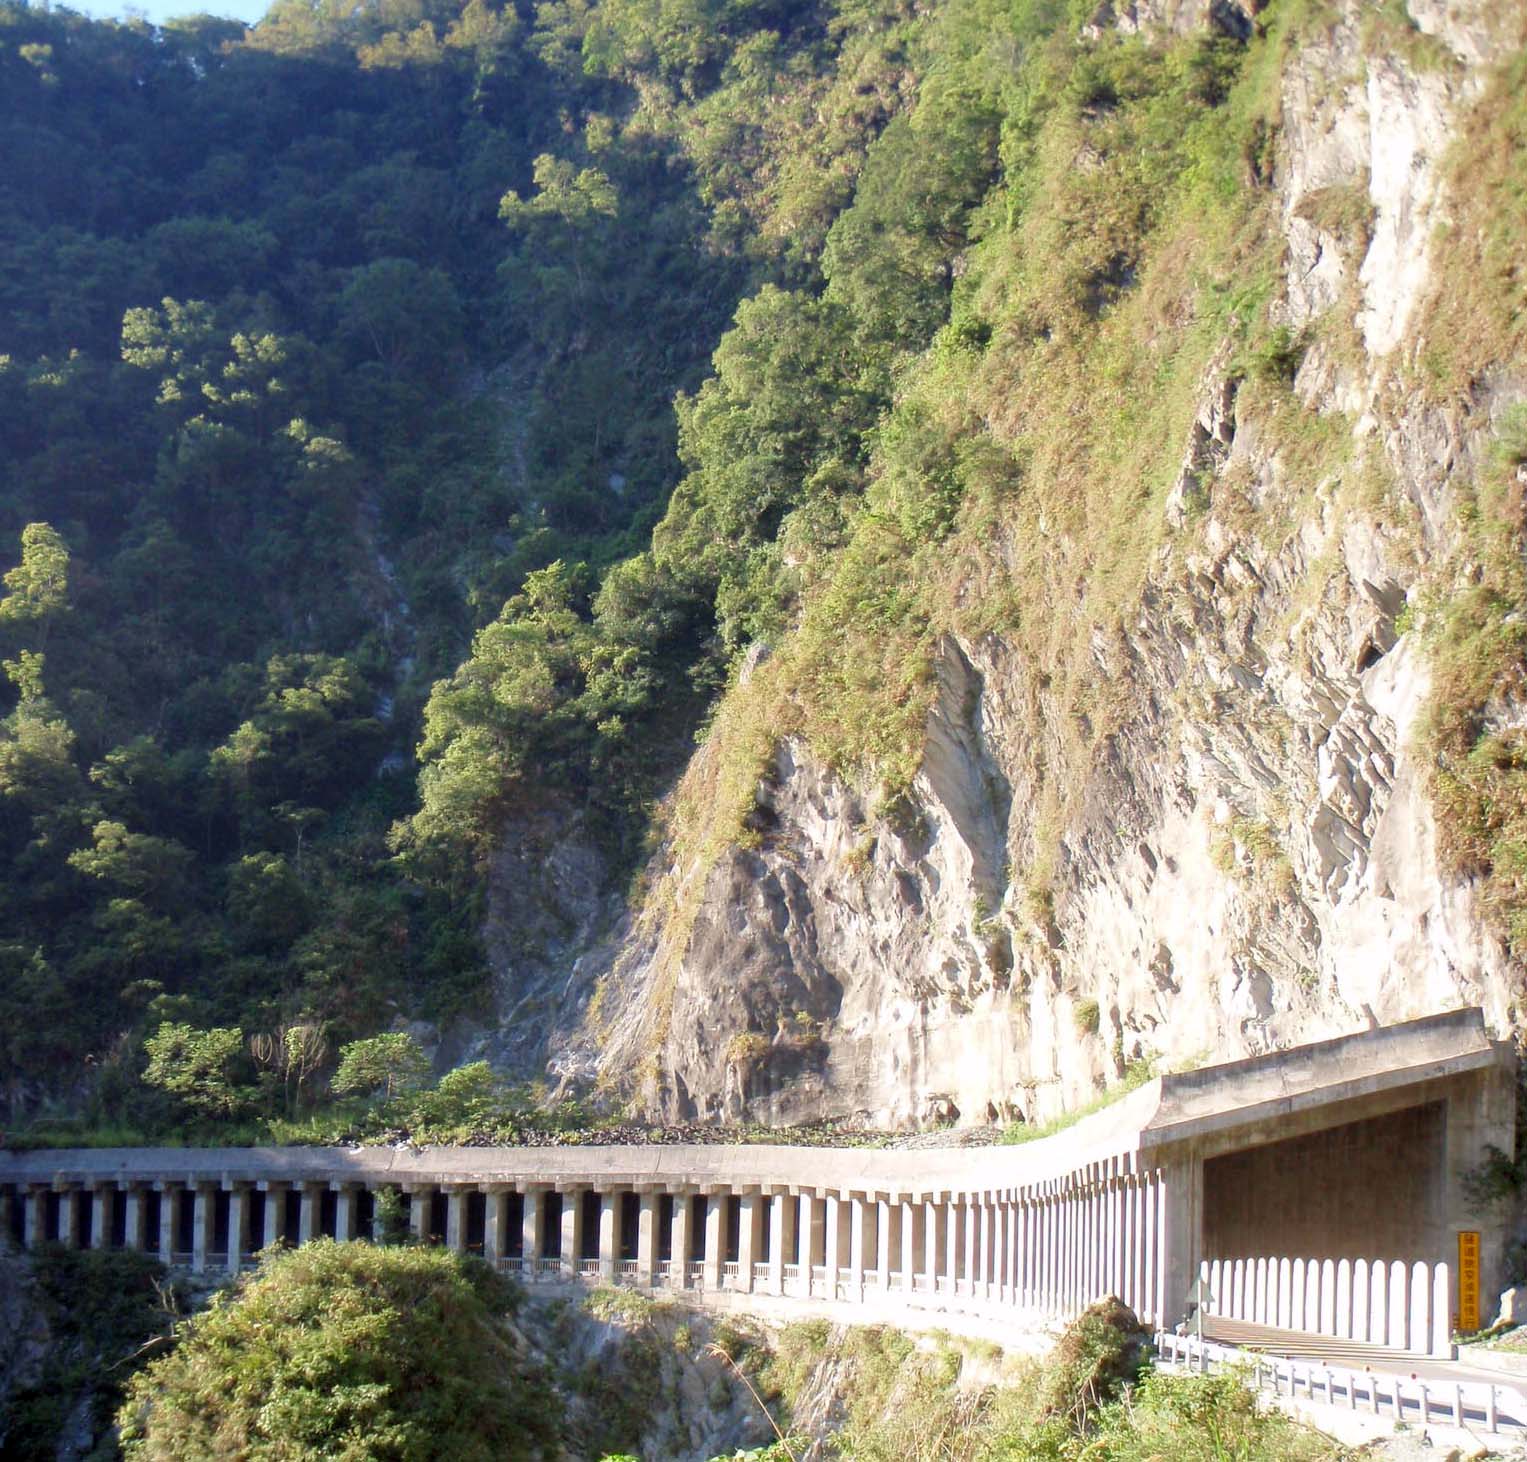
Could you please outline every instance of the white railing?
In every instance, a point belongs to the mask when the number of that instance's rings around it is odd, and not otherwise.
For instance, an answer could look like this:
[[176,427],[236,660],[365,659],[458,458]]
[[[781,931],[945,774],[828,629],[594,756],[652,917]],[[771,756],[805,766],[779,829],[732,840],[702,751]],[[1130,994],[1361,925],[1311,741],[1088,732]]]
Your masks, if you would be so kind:
[[1360,1371],[1261,1355],[1171,1332],[1157,1332],[1155,1340],[1161,1364],[1201,1372],[1227,1367],[1239,1370],[1254,1389],[1271,1391],[1274,1395],[1334,1406],[1421,1427],[1437,1424],[1484,1429],[1493,1434],[1527,1434],[1527,1399],[1514,1387],[1478,1382],[1454,1382],[1366,1370]]
[[589,1277],[598,1278],[601,1272],[601,1262],[598,1258],[589,1259],[585,1258],[578,1261],[577,1272],[581,1277]]
[[1416,1352],[1451,1356],[1451,1285],[1448,1265],[1378,1260],[1328,1260],[1264,1257],[1203,1261],[1200,1270],[1204,1314]]

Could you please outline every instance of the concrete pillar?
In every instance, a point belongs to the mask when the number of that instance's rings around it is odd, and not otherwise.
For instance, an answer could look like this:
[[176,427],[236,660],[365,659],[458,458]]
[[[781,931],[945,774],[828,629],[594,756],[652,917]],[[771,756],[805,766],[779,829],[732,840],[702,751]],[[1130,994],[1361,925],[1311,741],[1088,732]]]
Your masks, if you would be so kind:
[[600,1192],[598,1244],[599,1275],[604,1282],[612,1282],[615,1276],[618,1257],[619,1243],[618,1225],[621,1197],[620,1192],[606,1189]]
[[260,1248],[268,1248],[283,1241],[286,1197],[288,1186],[285,1182],[268,1181],[258,1184],[265,1193],[265,1200]]
[[717,1294],[722,1286],[723,1265],[725,1261],[725,1221],[728,1193],[713,1191],[707,1195],[705,1225],[704,1287],[707,1293]]
[[826,1266],[826,1200],[815,1193],[803,1193],[799,1200],[800,1207],[798,1218],[800,1229],[799,1249],[806,1288],[804,1292],[809,1296],[815,1292],[814,1268]]
[[414,1186],[407,1190],[410,1196],[409,1225],[412,1236],[418,1244],[427,1244],[431,1240],[431,1222],[434,1188]]
[[28,1187],[25,1192],[23,1212],[23,1240],[25,1248],[34,1248],[41,1244],[45,1239],[47,1190],[40,1187]]
[[175,1245],[177,1241],[179,1206],[181,1191],[179,1184],[164,1182],[155,1185],[159,1195],[159,1261],[167,1267],[174,1262]]
[[993,1246],[993,1290],[992,1297],[996,1302],[1005,1304],[1009,1300],[1010,1289],[1007,1264],[1007,1205],[1005,1194],[993,1194],[992,1208]]
[[1158,1223],[1160,1196],[1157,1174],[1152,1170],[1144,1174],[1141,1201],[1141,1261],[1140,1291],[1143,1308],[1143,1315],[1154,1328],[1161,1328],[1164,1323],[1159,1297],[1157,1279],[1159,1271],[1159,1242]]
[[995,1296],[997,1280],[994,1262],[996,1243],[994,1207],[993,1196],[989,1193],[980,1193],[977,1198],[976,1218],[977,1268],[975,1291],[977,1297],[983,1304]]
[[968,1195],[963,1199],[964,1215],[964,1252],[965,1292],[972,1300],[977,1296],[979,1284],[983,1275],[984,1265],[981,1257],[980,1204],[977,1195]]
[[321,1218],[322,1186],[312,1182],[301,1182],[300,1188],[299,1233],[299,1244],[307,1244],[321,1235]]
[[578,1276],[583,1238],[583,1187],[569,1187],[561,1190],[563,1202],[561,1220],[561,1267],[563,1275],[570,1278]]
[[501,1185],[485,1188],[484,1260],[494,1269],[498,1269],[505,1252],[508,1205],[508,1190]]
[[67,1185],[55,1190],[60,1192],[59,1209],[59,1242],[69,1249],[76,1249],[80,1248],[78,1188],[72,1185]]
[[958,1293],[961,1274],[961,1243],[963,1232],[963,1218],[959,1199],[952,1194],[947,1201],[940,1205],[943,1216],[945,1243],[944,1272],[947,1292],[952,1296]]
[[142,1251],[145,1243],[145,1194],[143,1188],[137,1185],[126,1185],[125,1192],[124,1246],[131,1251]]
[[534,1277],[538,1269],[538,1262],[544,1255],[544,1208],[543,1203],[546,1187],[539,1184],[526,1184],[522,1190],[522,1233],[521,1242],[522,1268],[527,1278]]
[[247,1231],[248,1186],[236,1183],[229,1186],[228,1237],[225,1264],[228,1273],[233,1276],[240,1272]]
[[884,1296],[891,1292],[893,1274],[898,1273],[900,1261],[900,1205],[881,1198],[876,1204],[875,1216],[876,1220],[876,1267],[879,1286]]
[[906,1294],[911,1295],[917,1291],[918,1270],[924,1250],[924,1205],[905,1199],[900,1205],[899,1222],[901,1243],[898,1264],[901,1287]]
[[799,1207],[796,1199],[784,1192],[775,1192],[771,1198],[771,1219],[769,1229],[769,1292],[782,1296],[785,1292],[784,1270],[787,1263],[791,1262],[796,1243],[796,1226]]
[[208,1266],[208,1255],[214,1224],[213,1210],[214,1190],[206,1184],[197,1184],[193,1191],[193,1212],[192,1271],[198,1273],[204,1272]]
[[658,1244],[660,1233],[660,1194],[652,1190],[640,1192],[637,1237],[637,1283],[644,1288],[654,1288],[657,1282]]
[[112,1198],[116,1189],[114,1184],[95,1184],[91,1190],[91,1202],[92,1208],[90,1246],[94,1249],[108,1248],[110,1244],[113,1209]]
[[930,1198],[923,1203],[923,1240],[922,1273],[923,1287],[930,1293],[937,1293],[938,1283],[947,1227],[946,1211],[943,1204]]
[[466,1253],[467,1237],[467,1215],[468,1189],[456,1186],[446,1189],[447,1197],[446,1245],[453,1253],[460,1254]]
[[758,1191],[748,1191],[743,1194],[740,1201],[739,1262],[740,1287],[746,1294],[754,1291],[754,1265],[761,1261],[763,1201]]
[[673,1192],[673,1209],[670,1247],[671,1283],[678,1288],[687,1288],[689,1284],[689,1266],[692,1261],[691,1218],[692,1195],[687,1189],[681,1188]]
[[867,1258],[873,1256],[873,1241],[869,1229],[874,1209],[873,1204],[861,1197],[855,1196],[850,1199],[851,1222],[848,1265],[849,1298],[855,1301],[862,1301]]
[[1022,1305],[1021,1238],[1020,1234],[1022,1207],[1017,1191],[1013,1190],[1008,1196],[1007,1209],[1007,1269],[1009,1290],[1008,1297],[1009,1302],[1014,1308]]
[[849,1256],[852,1212],[850,1201],[834,1193],[826,1198],[824,1241],[824,1263],[826,1278],[824,1297],[829,1300],[837,1299],[842,1269],[846,1266]]
[[1197,1272],[1202,1200],[1202,1159],[1188,1158],[1162,1171],[1162,1201],[1159,1215],[1161,1264],[1160,1292],[1164,1328],[1171,1328],[1185,1313],[1187,1298]]
[[335,1238],[337,1242],[351,1242],[357,1238],[356,1214],[357,1190],[355,1185],[335,1181],[330,1185],[336,1196],[335,1209]]

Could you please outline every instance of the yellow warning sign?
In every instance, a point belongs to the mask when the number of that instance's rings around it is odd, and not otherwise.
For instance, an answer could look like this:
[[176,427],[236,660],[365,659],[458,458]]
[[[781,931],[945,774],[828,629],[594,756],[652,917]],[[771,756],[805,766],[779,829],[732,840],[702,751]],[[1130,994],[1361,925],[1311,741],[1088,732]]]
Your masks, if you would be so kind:
[[1480,1234],[1476,1231],[1459,1231],[1458,1236],[1458,1284],[1459,1306],[1457,1330],[1465,1335],[1479,1330],[1480,1279]]

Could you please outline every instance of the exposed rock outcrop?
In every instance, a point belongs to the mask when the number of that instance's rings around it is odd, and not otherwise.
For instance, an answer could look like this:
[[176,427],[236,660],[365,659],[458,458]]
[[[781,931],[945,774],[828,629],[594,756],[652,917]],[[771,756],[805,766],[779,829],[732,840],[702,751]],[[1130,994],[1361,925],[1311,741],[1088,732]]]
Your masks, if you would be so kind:
[[[780,746],[758,794],[758,843],[707,862],[658,859],[646,912],[586,955],[553,1044],[561,1069],[630,1087],[654,1115],[784,1121],[851,1114],[897,1125],[1042,1118],[1090,1098],[1138,1061],[1170,1066],[1234,1057],[1477,1001],[1501,1031],[1515,1026],[1519,973],[1481,922],[1469,885],[1444,871],[1415,734],[1430,675],[1406,606],[1449,542],[1454,477],[1474,469],[1498,416],[1525,388],[1504,374],[1445,406],[1419,407],[1398,387],[1395,366],[1419,348],[1413,332],[1447,209],[1442,163],[1457,115],[1480,95],[1489,32],[1466,7],[1435,2],[1410,12],[1436,66],[1360,53],[1361,8],[1353,5],[1287,64],[1274,175],[1287,250],[1280,316],[1292,335],[1339,312],[1354,342],[1350,351],[1317,342],[1299,361],[1295,393],[1324,417],[1352,421],[1350,463],[1336,464],[1284,536],[1241,531],[1219,489],[1231,479],[1256,512],[1278,508],[1287,471],[1277,424],[1246,410],[1228,350],[1212,358],[1166,515],[1173,532],[1155,560],[1136,615],[1090,645],[1097,679],[1125,709],[1078,769],[1044,668],[1000,636],[943,638],[924,758],[910,797],[887,818],[796,740]],[[1067,759],[1080,788],[1056,829],[1041,790]],[[1101,12],[1097,24],[1205,23],[1141,6]],[[1364,470],[1399,485],[1384,507],[1350,490]],[[580,1016],[595,978],[604,980],[596,1021]]]

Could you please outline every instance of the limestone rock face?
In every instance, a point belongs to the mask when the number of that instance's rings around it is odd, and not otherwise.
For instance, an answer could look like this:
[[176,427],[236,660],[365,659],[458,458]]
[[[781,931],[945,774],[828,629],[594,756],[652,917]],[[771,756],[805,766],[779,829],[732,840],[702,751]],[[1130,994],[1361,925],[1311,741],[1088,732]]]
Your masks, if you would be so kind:
[[[662,892],[636,920],[610,915],[565,986],[549,1040],[556,1069],[629,1087],[653,1116],[789,1121],[851,1114],[894,1125],[1043,1118],[1088,1099],[1142,1060],[1169,1067],[1237,1057],[1474,1002],[1500,1032],[1515,1026],[1518,973],[1480,922],[1469,887],[1442,872],[1423,770],[1410,745],[1428,690],[1427,661],[1404,612],[1417,583],[1447,545],[1451,477],[1474,466],[1500,413],[1527,393],[1527,381],[1501,378],[1444,408],[1418,408],[1394,388],[1393,361],[1406,351],[1447,208],[1441,166],[1459,109],[1480,93],[1489,37],[1468,7],[1429,0],[1410,12],[1449,60],[1429,71],[1361,56],[1356,3],[1288,64],[1275,177],[1287,249],[1281,315],[1294,332],[1331,310],[1347,310],[1359,348],[1306,353],[1294,387],[1307,406],[1353,419],[1358,439],[1385,462],[1415,514],[1409,526],[1341,509],[1333,482],[1273,549],[1221,521],[1215,485],[1232,472],[1257,504],[1275,502],[1286,471],[1275,431],[1242,412],[1226,358],[1211,363],[1166,520],[1177,532],[1130,623],[1090,645],[1097,676],[1126,698],[1128,710],[1095,753],[1058,837],[1045,827],[1040,784],[1067,756],[1045,670],[1001,637],[942,641],[925,757],[909,802],[888,820],[798,743],[782,744],[757,795],[759,844],[702,864],[659,854],[648,881]],[[1097,24],[1204,24],[1205,9],[1142,4],[1100,10]],[[1055,871],[1040,895],[1022,881],[1049,837]],[[596,1020],[587,1013],[595,980],[603,981]]]

